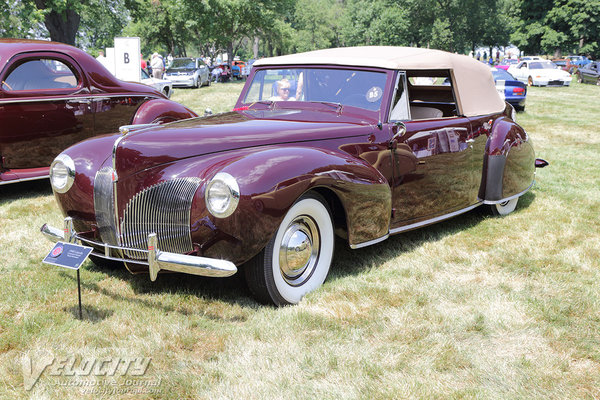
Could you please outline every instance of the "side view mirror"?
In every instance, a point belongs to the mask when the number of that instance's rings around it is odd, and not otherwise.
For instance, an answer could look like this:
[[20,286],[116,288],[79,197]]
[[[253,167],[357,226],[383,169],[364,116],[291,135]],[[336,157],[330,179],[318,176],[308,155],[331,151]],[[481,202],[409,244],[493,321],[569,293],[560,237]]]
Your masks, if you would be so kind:
[[406,134],[406,126],[401,122],[395,122],[395,132],[392,137],[389,143],[389,148],[392,149],[396,148],[398,139],[399,139]]

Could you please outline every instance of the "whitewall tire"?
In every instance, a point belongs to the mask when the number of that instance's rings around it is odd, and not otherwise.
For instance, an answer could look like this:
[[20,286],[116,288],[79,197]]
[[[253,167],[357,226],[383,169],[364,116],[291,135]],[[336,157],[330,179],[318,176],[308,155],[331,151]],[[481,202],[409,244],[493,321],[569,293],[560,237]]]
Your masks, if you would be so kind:
[[491,205],[492,213],[495,215],[503,216],[512,213],[516,208],[519,199],[518,197],[513,199],[505,201],[504,202]]
[[264,249],[252,260],[245,267],[246,278],[249,288],[260,302],[278,305],[297,304],[305,295],[321,286],[327,277],[333,256],[334,248],[334,230],[330,211],[325,200],[319,195],[315,193],[310,193],[301,197],[288,211],[275,234]]

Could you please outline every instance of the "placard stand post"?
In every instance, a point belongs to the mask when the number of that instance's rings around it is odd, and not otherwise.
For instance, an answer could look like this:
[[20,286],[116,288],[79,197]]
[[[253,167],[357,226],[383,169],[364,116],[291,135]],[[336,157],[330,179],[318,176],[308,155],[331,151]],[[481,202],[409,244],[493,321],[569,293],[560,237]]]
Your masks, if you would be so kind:
[[78,293],[79,313],[79,319],[82,320],[83,320],[82,311],[82,305],[81,286],[80,275],[80,271],[81,270],[77,269],[77,277]]

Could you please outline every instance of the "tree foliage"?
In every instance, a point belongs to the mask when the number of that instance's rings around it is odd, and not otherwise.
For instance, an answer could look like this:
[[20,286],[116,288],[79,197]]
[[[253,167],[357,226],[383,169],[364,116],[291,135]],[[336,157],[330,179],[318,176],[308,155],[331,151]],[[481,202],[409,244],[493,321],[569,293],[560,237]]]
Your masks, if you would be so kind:
[[258,45],[260,55],[267,56],[338,46],[375,45],[414,46],[437,48],[462,53],[473,51],[480,46],[499,47],[512,43],[529,54],[572,52],[597,56],[600,51],[600,1],[580,0],[272,0],[0,0],[0,37],[45,37],[91,49],[110,47],[115,36],[141,36],[143,53],[158,51],[180,56],[201,54],[215,56],[220,53],[253,55]]

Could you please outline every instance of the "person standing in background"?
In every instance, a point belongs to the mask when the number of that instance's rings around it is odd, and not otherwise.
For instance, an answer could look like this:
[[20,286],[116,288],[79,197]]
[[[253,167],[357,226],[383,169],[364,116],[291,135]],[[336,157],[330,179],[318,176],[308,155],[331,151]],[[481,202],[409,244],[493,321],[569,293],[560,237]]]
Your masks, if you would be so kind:
[[152,70],[152,75],[153,77],[158,79],[162,79],[162,77],[164,69],[164,64],[163,60],[158,53],[155,52],[152,56],[151,64]]

